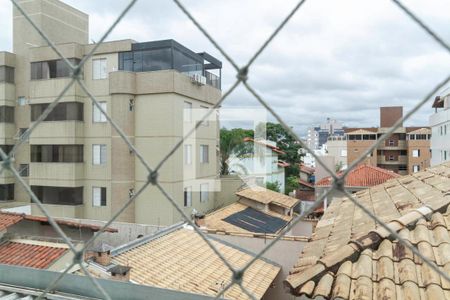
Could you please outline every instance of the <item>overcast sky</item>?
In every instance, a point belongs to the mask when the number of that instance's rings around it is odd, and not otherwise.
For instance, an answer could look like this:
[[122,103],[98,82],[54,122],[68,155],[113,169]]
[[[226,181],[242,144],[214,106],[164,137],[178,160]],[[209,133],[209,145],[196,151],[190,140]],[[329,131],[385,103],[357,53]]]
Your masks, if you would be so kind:
[[[448,75],[450,68],[450,54],[444,50],[389,0],[308,0],[257,60],[249,73],[249,82],[286,121],[303,135],[306,127],[320,123],[328,117],[338,119],[348,126],[377,126],[379,121],[378,106],[403,105],[406,111]],[[225,1],[185,0],[184,4],[198,20],[239,65],[243,66],[298,1],[257,1],[229,0]],[[235,74],[232,68],[212,45],[170,0],[140,0],[112,33],[108,40],[131,38],[139,42],[173,38],[196,52],[205,51],[223,60],[223,91],[235,81]],[[120,0],[99,1],[85,0],[64,0],[70,4],[90,15],[90,38],[97,41],[128,2]],[[421,18],[446,41],[450,41],[450,0],[408,0],[405,4]],[[8,0],[0,0],[0,50],[11,50],[11,5]],[[228,99],[224,107],[259,106],[244,87],[239,87]],[[433,113],[430,102],[406,124],[411,126],[428,125],[428,116]]]

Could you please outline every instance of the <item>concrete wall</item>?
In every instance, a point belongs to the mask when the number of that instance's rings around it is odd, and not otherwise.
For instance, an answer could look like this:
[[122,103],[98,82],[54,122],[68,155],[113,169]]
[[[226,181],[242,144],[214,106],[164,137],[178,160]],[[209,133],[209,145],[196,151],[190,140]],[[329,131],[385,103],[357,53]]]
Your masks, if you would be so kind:
[[215,204],[215,208],[224,207],[237,201],[238,197],[235,194],[238,189],[244,185],[244,183],[240,177],[236,175],[222,175],[220,178],[221,186],[220,191],[216,192]]
[[[274,282],[274,287],[268,290],[262,299],[272,300],[292,300],[296,297],[288,293],[283,284],[283,280],[287,277],[289,271],[295,264],[306,242],[294,241],[280,240],[265,253],[263,257],[281,266],[281,270]],[[210,236],[226,242],[256,254],[260,251],[271,241],[260,238],[243,237],[237,236],[223,235],[209,234]],[[280,255],[281,252],[284,255]]]

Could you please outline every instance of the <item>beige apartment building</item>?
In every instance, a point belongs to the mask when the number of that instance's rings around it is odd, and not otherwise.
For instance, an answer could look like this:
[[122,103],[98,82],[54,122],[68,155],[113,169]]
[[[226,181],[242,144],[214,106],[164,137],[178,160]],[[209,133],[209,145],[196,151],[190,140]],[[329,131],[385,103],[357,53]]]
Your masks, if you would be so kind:
[[[83,79],[87,87],[151,166],[156,166],[195,122],[199,110],[203,113],[220,99],[221,62],[206,53],[196,53],[173,40],[138,43],[131,39],[103,43],[84,66]],[[77,83],[71,86],[51,113],[31,134],[27,143],[21,146],[15,157],[15,164],[34,192],[54,216],[107,220],[122,207],[147,181],[149,174],[137,157]],[[23,132],[32,124],[71,81],[70,70],[20,13],[13,9],[13,53],[0,52],[0,98],[3,114],[0,125],[3,149],[9,150]],[[214,113],[214,120],[203,123],[192,137],[184,143],[164,165],[159,173],[159,182],[188,215],[193,211],[206,212],[214,208],[214,186],[218,177],[217,150],[219,135],[217,118]],[[88,44],[88,15],[57,0],[25,0],[17,1],[71,62],[77,63],[94,48],[94,44]],[[156,187],[149,186],[119,218],[120,221],[167,225],[181,220],[181,216]],[[8,172],[0,176],[2,201],[30,202],[30,198]],[[40,214],[39,210],[32,204],[32,214]]]
[[[402,125],[392,133],[390,137],[381,143],[363,162],[367,164],[389,170],[402,175],[410,174],[424,169],[430,166],[431,155],[430,154],[430,147],[431,131],[429,127],[405,127]],[[358,158],[369,148],[403,116],[403,107],[380,107],[380,127],[364,128],[346,128],[347,144],[347,160],[349,165]]]

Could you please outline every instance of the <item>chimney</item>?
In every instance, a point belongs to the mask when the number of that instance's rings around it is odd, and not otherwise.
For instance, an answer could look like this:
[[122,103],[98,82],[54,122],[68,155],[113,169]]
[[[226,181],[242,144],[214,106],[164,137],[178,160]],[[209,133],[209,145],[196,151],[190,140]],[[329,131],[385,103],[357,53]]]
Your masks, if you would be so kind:
[[[403,117],[403,107],[399,106],[394,106],[396,107],[380,107],[380,127],[383,128],[392,127],[394,124],[396,122]],[[404,124],[399,125],[402,127],[403,125]]]
[[204,227],[205,225],[205,215],[200,213],[196,213],[194,216],[194,220],[195,224],[199,227]]
[[95,262],[103,266],[107,266],[111,264],[111,253],[112,247],[106,243],[102,242],[100,245],[90,250],[93,252],[93,257]]
[[108,270],[111,274],[111,279],[124,282],[129,282],[130,280],[130,273],[131,267],[119,265],[116,265]]

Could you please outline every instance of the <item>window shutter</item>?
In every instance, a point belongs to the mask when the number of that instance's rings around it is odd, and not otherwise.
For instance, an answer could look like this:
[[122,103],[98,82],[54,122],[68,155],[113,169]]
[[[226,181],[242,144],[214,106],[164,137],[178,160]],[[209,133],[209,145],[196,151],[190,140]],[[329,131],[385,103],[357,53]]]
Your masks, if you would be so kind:
[[101,206],[106,206],[106,187],[102,187],[101,190]]

